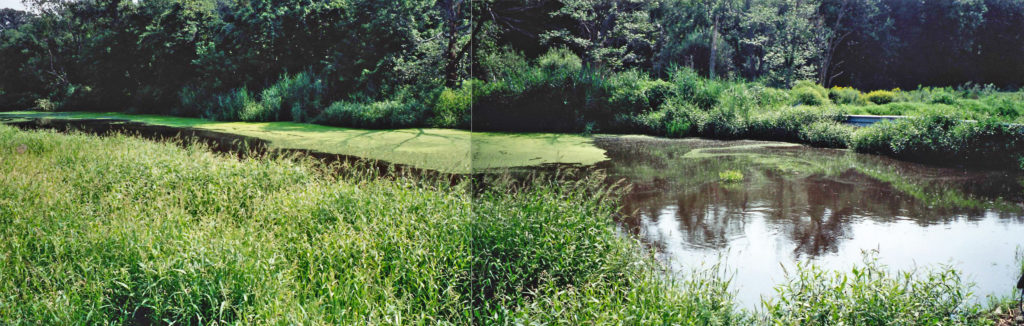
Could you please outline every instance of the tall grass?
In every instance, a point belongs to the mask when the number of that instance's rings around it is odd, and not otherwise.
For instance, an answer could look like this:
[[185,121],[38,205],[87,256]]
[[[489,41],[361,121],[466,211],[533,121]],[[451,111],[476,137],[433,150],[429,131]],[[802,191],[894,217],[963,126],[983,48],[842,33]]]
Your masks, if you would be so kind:
[[950,268],[940,268],[933,270],[901,272],[892,272],[879,262],[874,255],[866,254],[863,265],[853,267],[849,273],[828,272],[811,265],[798,265],[796,271],[787,277],[787,282],[777,287],[779,298],[765,302],[768,321],[778,325],[837,325],[841,324],[860,325],[935,325],[986,323],[986,320],[976,318],[981,311],[981,306],[969,303],[970,294],[960,272]]
[[472,242],[475,287],[473,305],[480,324],[724,324],[741,323],[745,318],[734,306],[727,280],[713,270],[701,272],[681,281],[664,275],[658,264],[631,239],[617,235],[611,219],[617,208],[617,193],[598,186],[601,179],[592,177],[568,184],[559,180],[538,179],[519,191],[509,191],[510,185],[492,179],[486,191],[473,200],[474,217]]
[[422,324],[567,323],[726,322],[737,318],[726,283],[708,274],[681,283],[665,277],[655,263],[634,241],[617,236],[610,218],[615,206],[593,179],[570,187],[559,181],[539,182],[514,193],[498,188],[473,197],[465,183],[456,186],[404,178],[375,178],[354,170],[336,177],[311,164],[287,158],[236,159],[213,154],[197,144],[180,147],[124,136],[102,137],[21,131],[0,125],[0,239],[0,320],[0,324],[212,323],[269,324]]
[[213,323],[276,324],[283,323],[342,324],[365,323],[469,323],[470,250],[467,244],[470,199],[463,187],[347,176],[338,179],[319,173],[308,164],[288,159],[235,159],[214,155],[196,144],[183,148],[122,136],[107,138],[39,132],[21,132],[0,125],[0,239],[0,324]]
[[642,245],[616,232],[612,218],[620,191],[602,185],[601,174],[577,179],[543,178],[514,186],[508,179],[496,178],[471,191],[468,181],[457,185],[398,176],[382,177],[357,165],[337,169],[290,157],[252,157],[240,159],[213,154],[201,145],[156,143],[122,135],[104,137],[20,131],[0,125],[0,240],[0,324],[527,324],[681,324],[728,325],[809,323],[814,324],[977,323],[976,307],[964,304],[969,290],[954,270],[946,268],[927,274],[892,273],[871,260],[849,273],[827,274],[813,267],[801,268],[760,316],[736,308],[727,278],[717,266],[682,276],[670,276]]

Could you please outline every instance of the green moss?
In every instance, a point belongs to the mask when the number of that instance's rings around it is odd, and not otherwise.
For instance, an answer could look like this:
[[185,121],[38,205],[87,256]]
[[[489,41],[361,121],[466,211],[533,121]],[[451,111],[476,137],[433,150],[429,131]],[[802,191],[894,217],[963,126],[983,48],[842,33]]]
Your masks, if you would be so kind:
[[498,169],[502,168],[530,166],[553,163],[590,165],[607,159],[603,150],[593,145],[591,138],[576,135],[551,133],[483,133],[477,132],[472,135],[473,156],[472,161],[474,170]]
[[[554,163],[589,165],[604,160],[604,151],[592,145],[590,138],[574,135],[546,133],[499,133],[473,132],[451,129],[419,128],[371,130],[334,127],[312,124],[285,122],[220,122],[193,118],[113,113],[69,112],[41,112],[22,111],[18,112],[0,112],[0,119],[50,118],[63,119],[101,119],[124,120],[164,126],[202,129],[259,138],[268,141],[273,148],[311,150],[329,153],[355,156],[452,173],[467,173],[474,169],[512,168]],[[472,158],[470,155],[472,141]]]

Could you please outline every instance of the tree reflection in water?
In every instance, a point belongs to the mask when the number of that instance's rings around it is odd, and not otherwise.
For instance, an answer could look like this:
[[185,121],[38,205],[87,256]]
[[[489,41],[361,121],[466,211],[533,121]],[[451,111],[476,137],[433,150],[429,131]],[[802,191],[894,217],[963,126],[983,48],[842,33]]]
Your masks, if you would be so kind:
[[[645,137],[600,137],[595,143],[606,150],[610,160],[599,164],[613,180],[624,179],[634,186],[624,202],[622,224],[624,228],[646,240],[670,260],[706,259],[713,252],[727,254],[740,243],[751,252],[750,247],[771,247],[780,252],[781,257],[757,259],[776,259],[775,267],[787,261],[829,259],[843,261],[860,257],[834,257],[860,254],[843,243],[896,243],[905,234],[887,233],[888,226],[917,227],[916,235],[927,241],[945,241],[927,237],[929,227],[963,228],[962,224],[1024,227],[1022,175],[992,171],[983,172],[931,167],[842,150],[820,149],[789,144],[749,141],[720,141],[696,139],[670,140]],[[899,253],[941,261],[961,253],[936,252],[927,249],[908,248]],[[720,182],[719,171],[738,170],[745,176],[742,182]],[[964,230],[964,239],[985,238],[986,230]],[[976,223],[986,219],[995,219],[998,223]],[[854,236],[864,238],[854,242]]]

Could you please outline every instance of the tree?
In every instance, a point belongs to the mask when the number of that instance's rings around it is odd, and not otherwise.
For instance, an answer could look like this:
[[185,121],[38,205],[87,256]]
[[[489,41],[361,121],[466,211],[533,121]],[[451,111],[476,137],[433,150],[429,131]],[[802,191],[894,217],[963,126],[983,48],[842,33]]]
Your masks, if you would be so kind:
[[769,0],[756,3],[747,14],[743,26],[746,30],[745,44],[756,48],[761,55],[761,60],[754,62],[754,69],[767,76],[769,81],[777,85],[789,87],[796,80],[814,78],[819,64],[816,59],[821,57],[825,28],[816,12],[818,5],[817,0]]
[[31,13],[10,8],[0,8],[0,34],[7,30],[15,29],[28,22],[34,17]]

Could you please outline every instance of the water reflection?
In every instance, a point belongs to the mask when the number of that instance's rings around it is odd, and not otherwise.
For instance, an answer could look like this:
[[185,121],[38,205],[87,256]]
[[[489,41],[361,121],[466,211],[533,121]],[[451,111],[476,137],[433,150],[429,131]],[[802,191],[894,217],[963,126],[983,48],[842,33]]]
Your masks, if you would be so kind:
[[[672,140],[641,137],[605,137],[595,140],[611,159],[601,165],[612,177],[626,179],[635,187],[624,203],[624,227],[657,248],[661,256],[681,271],[698,263],[724,259],[736,269],[735,281],[739,286],[741,301],[748,305],[756,304],[760,296],[771,294],[771,285],[782,279],[782,267],[797,261],[811,260],[826,267],[845,269],[861,259],[861,250],[881,250],[881,259],[894,267],[909,267],[931,263],[953,263],[975,277],[980,294],[1002,294],[1002,287],[1011,288],[1015,279],[1014,250],[1024,243],[1023,189],[1020,175],[1001,172],[974,172],[937,168],[837,150],[811,148],[789,144],[750,141]],[[719,182],[719,171],[738,170],[745,176],[741,183]]]

